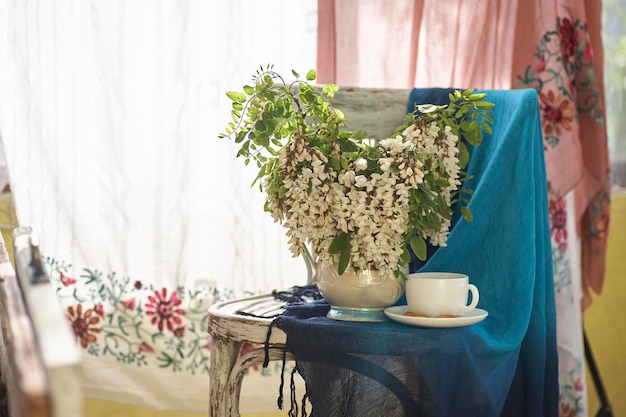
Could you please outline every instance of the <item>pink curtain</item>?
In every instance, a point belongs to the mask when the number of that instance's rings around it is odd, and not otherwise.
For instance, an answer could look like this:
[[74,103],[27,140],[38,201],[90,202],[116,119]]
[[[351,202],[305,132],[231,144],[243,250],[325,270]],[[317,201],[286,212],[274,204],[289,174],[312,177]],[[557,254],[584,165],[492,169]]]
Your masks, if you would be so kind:
[[581,333],[582,324],[581,309],[591,304],[591,290],[601,293],[604,277],[606,246],[609,221],[610,190],[604,105],[603,64],[601,30],[601,0],[391,0],[318,0],[318,80],[322,83],[335,83],[342,86],[402,88],[421,87],[443,87],[493,89],[532,88],[537,90],[540,102],[549,190],[549,200],[557,306],[561,392],[561,415],[585,415],[586,400],[584,396],[584,358]]
[[575,190],[575,204],[582,244],[584,307],[590,303],[589,288],[601,293],[603,282],[609,207],[608,163],[604,111],[601,24],[601,2],[596,0],[523,1],[507,0],[465,0],[451,1],[429,0],[319,0],[318,51],[318,80],[323,83],[336,83],[343,86],[404,88],[437,86],[444,87],[496,89],[535,88],[540,95],[545,138],[546,156],[551,199],[554,205],[571,190]]

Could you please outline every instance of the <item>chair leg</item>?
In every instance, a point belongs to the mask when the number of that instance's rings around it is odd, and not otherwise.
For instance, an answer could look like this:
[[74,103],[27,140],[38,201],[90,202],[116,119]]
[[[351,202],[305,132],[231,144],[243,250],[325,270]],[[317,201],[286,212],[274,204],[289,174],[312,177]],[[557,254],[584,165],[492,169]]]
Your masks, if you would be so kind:
[[601,403],[601,407],[595,417],[613,417],[612,408],[607,396],[593,355],[585,331],[583,330],[585,356],[599,399]]
[[[228,384],[226,388],[226,408],[229,412],[228,416],[234,416],[239,417],[239,406],[241,387],[243,378],[250,367],[256,364],[263,363],[265,356],[264,348],[256,348],[248,352],[240,357],[233,366],[228,380]],[[283,360],[283,347],[269,347],[269,360]],[[293,356],[289,353],[286,353],[285,360],[294,360]]]
[[209,417],[231,417],[231,413],[227,410],[226,401],[229,376],[236,362],[239,351],[241,346],[241,342],[236,342],[224,340],[217,338],[212,338],[211,345],[210,362],[211,366],[210,371],[209,413]]

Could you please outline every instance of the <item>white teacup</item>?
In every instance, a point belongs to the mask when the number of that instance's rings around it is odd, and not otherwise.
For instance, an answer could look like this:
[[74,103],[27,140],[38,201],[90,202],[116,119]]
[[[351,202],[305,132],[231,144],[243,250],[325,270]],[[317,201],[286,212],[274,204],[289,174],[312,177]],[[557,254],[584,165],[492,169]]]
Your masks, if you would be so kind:
[[[456,316],[474,309],[479,301],[479,293],[477,287],[469,282],[468,276],[464,274],[443,272],[423,272],[410,274],[406,283],[406,296],[409,312],[429,317]],[[468,306],[468,292],[473,293],[471,302]]]

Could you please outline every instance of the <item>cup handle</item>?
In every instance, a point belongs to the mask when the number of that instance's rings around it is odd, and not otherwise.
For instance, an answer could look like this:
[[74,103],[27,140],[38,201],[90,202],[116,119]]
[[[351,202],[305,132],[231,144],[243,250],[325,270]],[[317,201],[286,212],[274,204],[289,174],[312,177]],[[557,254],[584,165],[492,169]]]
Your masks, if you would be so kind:
[[472,284],[468,284],[467,288],[472,294],[472,300],[470,304],[461,308],[459,312],[460,313],[464,313],[473,310],[477,306],[479,299],[479,294],[478,290],[476,286]]

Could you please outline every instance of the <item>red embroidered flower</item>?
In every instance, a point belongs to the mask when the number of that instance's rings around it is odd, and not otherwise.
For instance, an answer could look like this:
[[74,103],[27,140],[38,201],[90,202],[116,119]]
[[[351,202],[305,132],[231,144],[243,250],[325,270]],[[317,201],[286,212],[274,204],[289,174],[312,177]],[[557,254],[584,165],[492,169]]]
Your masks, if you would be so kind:
[[185,330],[185,326],[183,326],[176,328],[173,333],[178,339],[183,338]]
[[559,406],[559,417],[575,417],[579,414],[578,413],[576,409],[570,406],[570,404],[566,403],[561,403]]
[[83,313],[83,306],[79,304],[75,307],[70,305],[67,310],[68,314],[67,316],[71,323],[74,334],[80,341],[81,347],[86,348],[90,342],[91,343],[95,342],[98,339],[94,333],[98,333],[102,330],[95,326],[99,321],[99,317],[91,315],[93,314],[93,309],[88,309]]
[[587,40],[585,43],[584,49],[583,56],[588,59],[591,60],[594,58],[594,54],[593,49],[591,44],[592,43]]
[[584,390],[584,385],[582,379],[583,378],[578,378],[575,383],[575,387],[576,391],[581,392]]
[[98,304],[94,306],[94,312],[101,317],[105,316],[104,315],[104,308],[102,304],[103,303],[98,303]]
[[141,289],[143,285],[141,281],[138,280],[134,282],[134,287],[138,290],[140,290]]
[[610,219],[608,211],[604,211],[599,215],[596,218],[594,222],[594,226],[592,230],[592,237],[598,240],[604,244],[606,244],[608,237],[608,232]]
[[154,349],[144,341],[140,344],[140,345],[138,349],[139,352],[153,353],[154,351]]
[[126,309],[130,310],[134,310],[136,306],[136,298],[134,297],[127,300],[123,301],[122,300],[122,304]]
[[537,64],[536,69],[537,73],[540,73],[545,71],[546,69],[546,62],[545,58],[542,57]]
[[[566,245],[568,236],[567,229],[567,208],[565,199],[561,199],[557,201],[551,201],[549,205],[549,212],[551,229],[551,233],[557,243],[561,245],[564,244]],[[561,250],[563,252],[566,247],[565,245]]]
[[171,331],[174,332],[174,325],[181,325],[182,319],[177,315],[181,315],[185,314],[185,310],[179,307],[182,302],[174,290],[168,300],[166,287],[159,291],[155,291],[154,296],[148,296],[149,301],[145,305],[147,315],[152,316],[151,323],[158,326],[159,331],[163,331],[164,325]]
[[561,21],[561,25],[559,29],[560,41],[561,41],[562,49],[563,56],[566,62],[570,62],[574,60],[575,56],[576,50],[579,44],[578,33],[575,27],[572,22],[569,18],[565,18]]
[[539,93],[540,104],[542,120],[543,130],[546,135],[556,134],[558,136],[562,135],[563,130],[568,131],[572,130],[574,110],[569,100],[560,94],[556,95],[553,90],[546,93]]
[[60,273],[60,277],[61,283],[65,286],[69,286],[76,283],[77,281],[77,280],[66,275],[62,273]]

